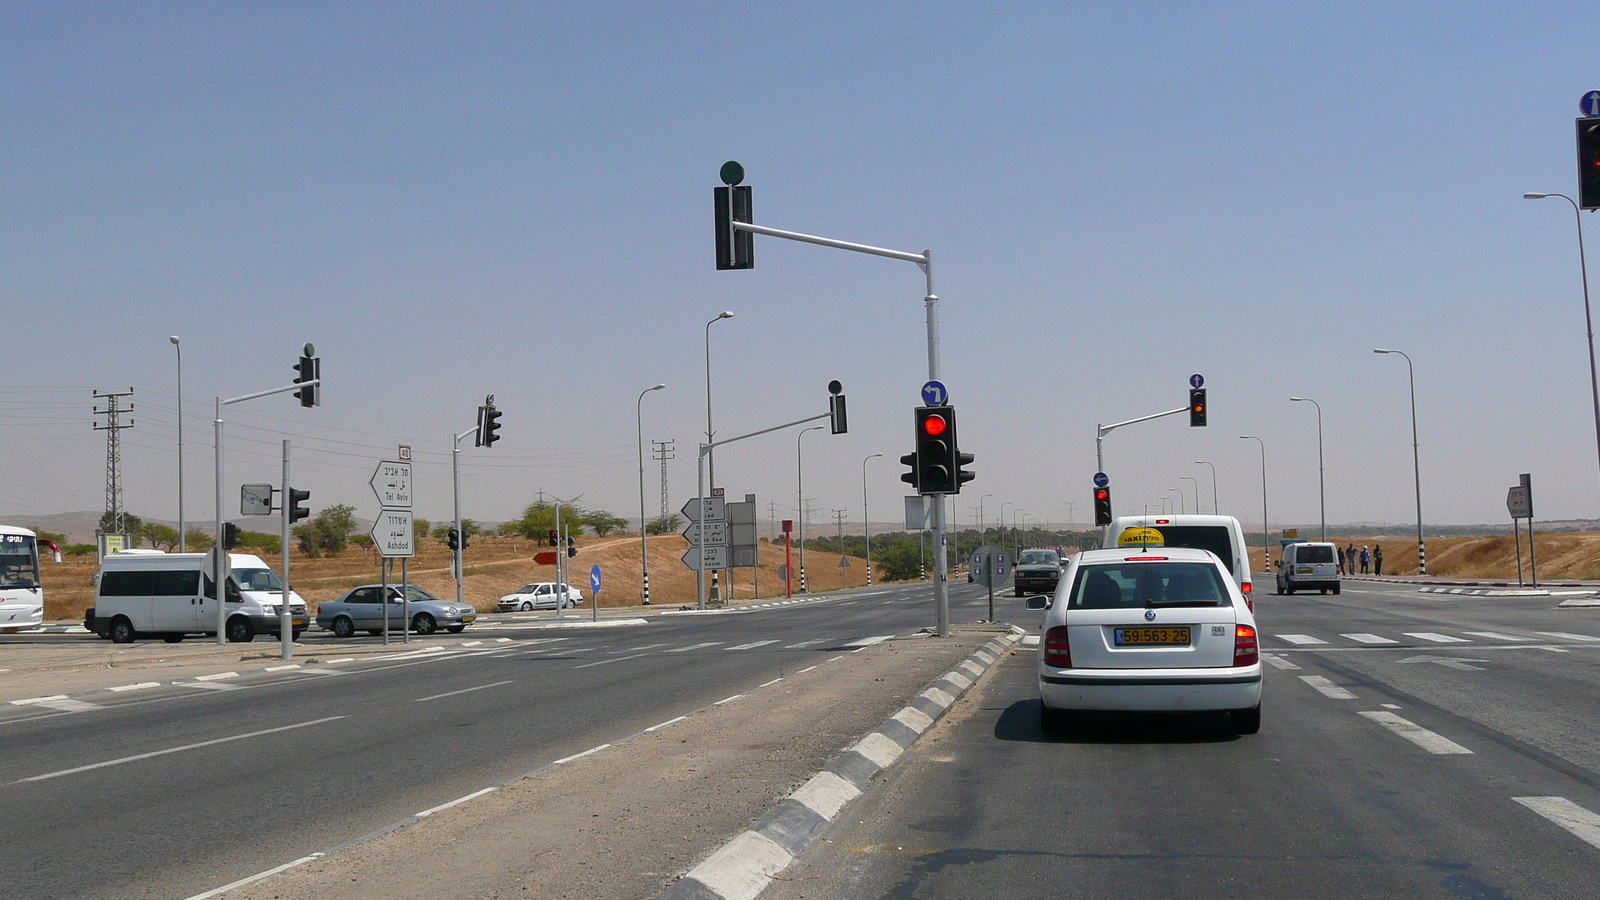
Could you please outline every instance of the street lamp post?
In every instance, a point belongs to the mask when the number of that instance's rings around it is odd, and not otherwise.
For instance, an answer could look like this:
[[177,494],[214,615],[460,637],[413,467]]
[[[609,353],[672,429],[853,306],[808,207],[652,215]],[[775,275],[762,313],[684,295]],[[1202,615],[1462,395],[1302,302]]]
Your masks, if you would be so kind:
[[181,345],[179,335],[169,336],[169,341],[175,348],[177,356],[177,426],[178,472],[177,497],[178,507],[178,552],[186,553],[186,527],[184,507],[184,464],[182,368],[181,359]]
[[1414,376],[1414,368],[1411,358],[1404,351],[1383,349],[1374,349],[1374,354],[1399,354],[1407,360],[1410,387],[1415,487],[1416,497],[1418,553],[1418,575],[1427,575],[1420,495],[1420,467],[1418,446]]
[[864,531],[866,546],[866,583],[869,587],[872,582],[872,568],[870,538],[870,520],[868,514],[868,498],[866,474],[866,464],[870,459],[884,456],[882,452],[872,454],[864,458],[862,465],[863,471],[863,509]]
[[1166,493],[1172,494],[1176,494],[1178,501],[1178,514],[1186,514],[1186,507],[1183,493],[1179,487],[1172,489],[1167,489]]
[[651,392],[665,389],[665,383],[658,384],[641,392],[636,403],[636,419],[639,456],[639,492],[641,508],[641,523],[642,605],[651,605],[649,586],[647,544],[646,540],[647,530],[647,521],[645,505],[644,480],[644,461],[642,445],[642,401],[645,395]]
[[1255,440],[1260,447],[1262,478],[1263,512],[1263,533],[1264,571],[1271,573],[1271,566],[1269,543],[1270,537],[1268,523],[1267,487],[1267,473],[1265,459],[1264,443],[1261,438],[1253,435],[1240,435],[1241,439]]
[[1595,346],[1586,269],[1586,259],[1584,249],[1581,213],[1577,202],[1567,195],[1555,193],[1525,193],[1524,199],[1534,200],[1552,197],[1559,197],[1566,200],[1573,206],[1577,224],[1577,232],[1581,279],[1584,298],[1585,317],[1591,377],[1591,389],[1593,401],[1597,440],[1597,453],[1600,453],[1600,377],[1597,376]]
[[980,497],[978,517],[978,521],[980,537],[980,541],[984,540],[985,532],[984,508],[986,497],[993,496],[993,492],[988,492]]
[[[714,430],[712,416],[711,359],[709,340],[709,332],[711,325],[721,320],[732,318],[735,314],[730,311],[724,311],[705,324],[705,356],[707,411],[706,443],[714,444]],[[714,495],[716,486],[714,462],[714,447],[708,452],[707,463],[709,484]],[[713,591],[717,591],[717,571],[712,571]]]
[[1198,498],[1198,483],[1197,479],[1191,476],[1180,476],[1180,480],[1188,480],[1194,483],[1193,491],[1196,504],[1196,513],[1197,515],[1201,513],[1201,509]]
[[1196,460],[1194,464],[1203,464],[1208,466],[1211,471],[1213,486],[1213,514],[1220,514],[1220,509],[1217,499],[1217,484],[1216,473],[1214,464],[1208,461]]
[[799,523],[800,567],[800,593],[808,593],[808,588],[805,569],[805,503],[803,495],[803,437],[806,433],[822,429],[824,426],[818,425],[803,429],[797,434],[797,516]]
[[1299,397],[1290,397],[1291,402],[1312,402],[1317,411],[1319,460],[1319,498],[1320,520],[1320,535],[1319,540],[1326,541],[1325,485],[1323,463],[1323,444],[1322,421],[1320,405],[1315,399]]

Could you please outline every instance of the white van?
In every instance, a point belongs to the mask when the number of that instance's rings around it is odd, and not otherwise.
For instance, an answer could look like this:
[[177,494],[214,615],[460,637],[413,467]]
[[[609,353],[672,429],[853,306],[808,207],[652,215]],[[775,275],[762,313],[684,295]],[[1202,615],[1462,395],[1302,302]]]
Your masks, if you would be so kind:
[[1118,538],[1129,528],[1153,528],[1160,532],[1164,546],[1209,550],[1216,554],[1233,577],[1249,606],[1253,609],[1252,582],[1247,546],[1241,524],[1235,517],[1216,515],[1178,515],[1161,515],[1122,516],[1114,518],[1106,533],[1106,548],[1118,548]]
[[[142,635],[158,636],[172,644],[189,634],[216,634],[217,610],[212,577],[206,569],[208,554],[147,551],[124,551],[106,556],[95,579],[97,586],[96,603],[86,616],[93,630],[117,643],[131,643]],[[232,571],[225,588],[226,619],[225,632],[229,641],[250,642],[257,633],[280,634],[279,605],[282,599],[282,581],[263,561],[254,555],[229,553]],[[291,592],[292,637],[297,641],[307,622],[305,600]]]
[[1339,594],[1341,585],[1337,564],[1337,548],[1333,543],[1310,542],[1298,542],[1285,545],[1282,549],[1276,576],[1277,594],[1293,594],[1298,590],[1319,590],[1325,594],[1330,590],[1335,594]]

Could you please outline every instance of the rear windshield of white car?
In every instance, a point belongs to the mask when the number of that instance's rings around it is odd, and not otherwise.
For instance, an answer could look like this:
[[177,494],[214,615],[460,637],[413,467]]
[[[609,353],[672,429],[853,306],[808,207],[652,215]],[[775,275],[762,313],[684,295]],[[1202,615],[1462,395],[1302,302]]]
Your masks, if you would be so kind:
[[1330,546],[1304,546],[1297,550],[1295,556],[1296,560],[1301,563],[1334,563],[1334,548]]
[[1238,575],[1233,571],[1234,551],[1229,528],[1221,525],[1207,526],[1185,526],[1163,525],[1158,528],[1162,536],[1164,546],[1208,550],[1216,554],[1231,574]]
[[1112,609],[1116,608],[1226,606],[1231,605],[1231,596],[1222,582],[1222,572],[1210,563],[1157,561],[1079,566],[1069,596],[1069,609]]

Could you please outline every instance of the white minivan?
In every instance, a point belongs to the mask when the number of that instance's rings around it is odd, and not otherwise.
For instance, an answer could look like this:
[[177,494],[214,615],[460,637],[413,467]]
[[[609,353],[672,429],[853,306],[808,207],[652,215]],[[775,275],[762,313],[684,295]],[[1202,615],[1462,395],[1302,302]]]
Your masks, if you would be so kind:
[[[142,635],[157,636],[170,643],[181,641],[186,634],[216,634],[217,610],[213,580],[206,568],[208,554],[135,550],[110,554],[103,559],[95,581],[97,585],[96,602],[87,617],[93,630],[117,643],[131,643]],[[232,571],[225,588],[225,633],[229,641],[249,642],[259,633],[280,634],[281,580],[262,560],[253,555],[230,553]],[[305,600],[291,592],[292,637],[297,641],[307,622]]]
[[1325,594],[1331,590],[1335,595],[1340,593],[1341,582],[1338,570],[1336,544],[1320,542],[1297,542],[1285,545],[1281,552],[1276,579],[1277,595],[1293,594],[1298,590],[1316,589]]
[[1209,550],[1217,555],[1229,572],[1249,605],[1253,608],[1252,581],[1247,547],[1241,523],[1231,515],[1164,515],[1122,516],[1114,519],[1108,529],[1105,549],[1118,548],[1121,534],[1131,528],[1154,528],[1160,532],[1165,546]]

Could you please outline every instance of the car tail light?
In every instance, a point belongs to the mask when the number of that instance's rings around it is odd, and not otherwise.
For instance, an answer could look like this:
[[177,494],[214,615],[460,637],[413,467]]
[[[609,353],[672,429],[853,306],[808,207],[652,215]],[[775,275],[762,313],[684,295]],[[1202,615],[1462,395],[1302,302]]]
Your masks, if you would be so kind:
[[1046,633],[1043,644],[1044,660],[1046,665],[1058,668],[1068,668],[1072,667],[1067,627],[1063,625],[1050,628]]
[[1162,556],[1131,556],[1125,558],[1125,561],[1167,561],[1170,557]]
[[1245,582],[1240,585],[1241,591],[1247,604],[1247,608],[1253,613],[1253,603],[1252,582]]
[[1235,633],[1234,662],[1234,667],[1254,665],[1260,661],[1256,629],[1247,625],[1237,625]]

